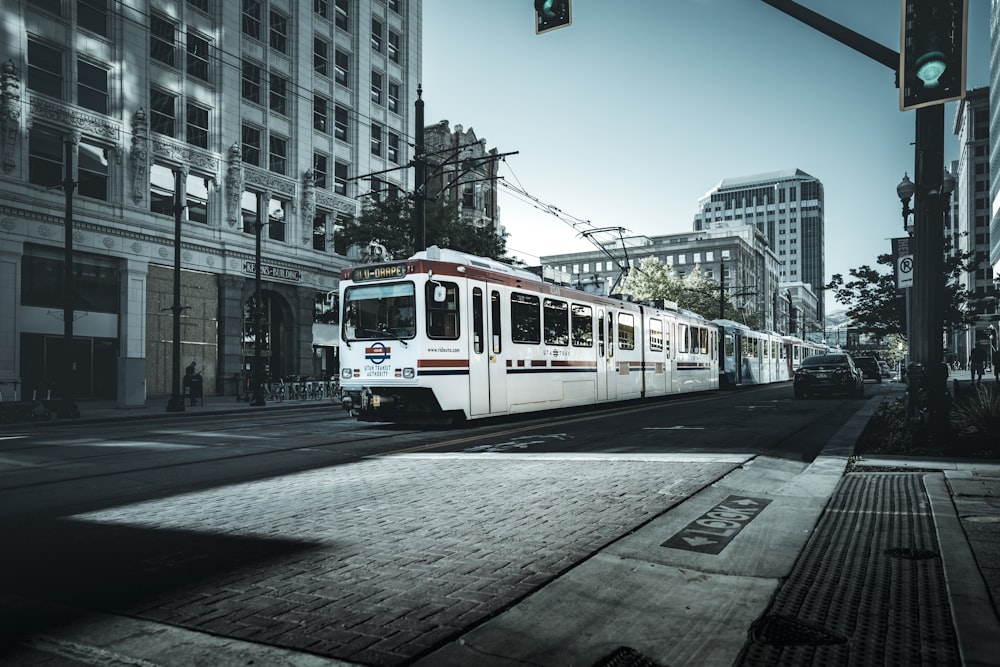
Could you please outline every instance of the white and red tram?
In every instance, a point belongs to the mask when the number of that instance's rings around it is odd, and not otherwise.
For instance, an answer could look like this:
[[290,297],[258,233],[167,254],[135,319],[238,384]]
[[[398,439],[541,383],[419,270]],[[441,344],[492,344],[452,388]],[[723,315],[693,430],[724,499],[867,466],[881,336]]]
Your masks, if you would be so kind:
[[656,307],[612,299],[542,282],[536,275],[489,259],[432,247],[405,260],[345,269],[341,276],[341,387],[344,407],[366,421],[441,421],[476,418],[716,389],[719,385],[719,351],[718,326],[672,304]]

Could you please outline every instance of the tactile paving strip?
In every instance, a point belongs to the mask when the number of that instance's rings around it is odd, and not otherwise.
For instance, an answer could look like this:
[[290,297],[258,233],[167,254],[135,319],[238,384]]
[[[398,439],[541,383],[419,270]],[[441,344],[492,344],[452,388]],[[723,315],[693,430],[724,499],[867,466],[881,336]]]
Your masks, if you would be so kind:
[[765,665],[959,665],[960,661],[934,523],[921,474],[852,474],[844,476],[787,580],[782,584],[765,615],[755,623],[737,664],[757,667]]

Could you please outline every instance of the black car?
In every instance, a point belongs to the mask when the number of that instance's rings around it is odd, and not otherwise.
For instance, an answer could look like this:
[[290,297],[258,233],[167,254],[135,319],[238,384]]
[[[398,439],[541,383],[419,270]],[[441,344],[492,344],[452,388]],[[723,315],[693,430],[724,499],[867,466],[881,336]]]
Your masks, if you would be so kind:
[[857,367],[861,369],[864,379],[872,379],[880,383],[882,382],[882,372],[877,358],[870,356],[856,356],[853,359]]
[[841,393],[860,398],[864,396],[864,377],[862,372],[855,364],[851,356],[845,353],[831,353],[805,357],[794,375],[794,395],[796,399],[822,393]]

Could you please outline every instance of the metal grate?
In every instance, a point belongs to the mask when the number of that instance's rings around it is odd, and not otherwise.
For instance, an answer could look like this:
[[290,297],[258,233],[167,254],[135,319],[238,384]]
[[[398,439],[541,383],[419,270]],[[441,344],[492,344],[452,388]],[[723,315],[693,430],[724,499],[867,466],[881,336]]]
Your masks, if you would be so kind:
[[661,665],[636,650],[629,647],[622,646],[618,648],[608,656],[595,663],[594,667],[661,667]]
[[933,519],[921,476],[909,474],[859,473],[844,476],[786,582],[781,586],[764,616],[755,623],[737,664],[757,667],[767,665],[860,665],[885,664],[928,665],[958,665],[960,661]]

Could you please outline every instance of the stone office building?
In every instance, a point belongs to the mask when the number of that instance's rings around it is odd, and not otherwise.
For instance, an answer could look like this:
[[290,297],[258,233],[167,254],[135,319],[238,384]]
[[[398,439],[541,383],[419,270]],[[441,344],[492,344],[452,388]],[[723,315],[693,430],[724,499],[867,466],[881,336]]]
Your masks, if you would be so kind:
[[[336,319],[331,310],[339,269],[348,263],[334,235],[339,218],[356,214],[359,196],[369,195],[374,183],[357,177],[408,163],[421,61],[421,0],[285,0],[277,1],[169,0],[123,3],[40,0],[16,4],[0,18],[0,160],[0,382],[19,383],[22,397],[49,391],[78,398],[114,398],[122,406],[141,405],[148,396],[170,394],[172,383],[173,276],[181,275],[181,366],[196,362],[207,394],[237,392],[237,379],[249,369],[258,334],[266,369],[273,377],[335,373]],[[409,169],[389,171],[375,187],[388,191],[409,191]],[[253,329],[258,236],[263,318],[260,333]],[[175,264],[175,204],[180,204],[180,263]],[[72,318],[71,358],[63,357],[67,311]],[[63,275],[72,266],[70,309],[64,298]],[[72,262],[66,263],[66,229],[71,230]]]

